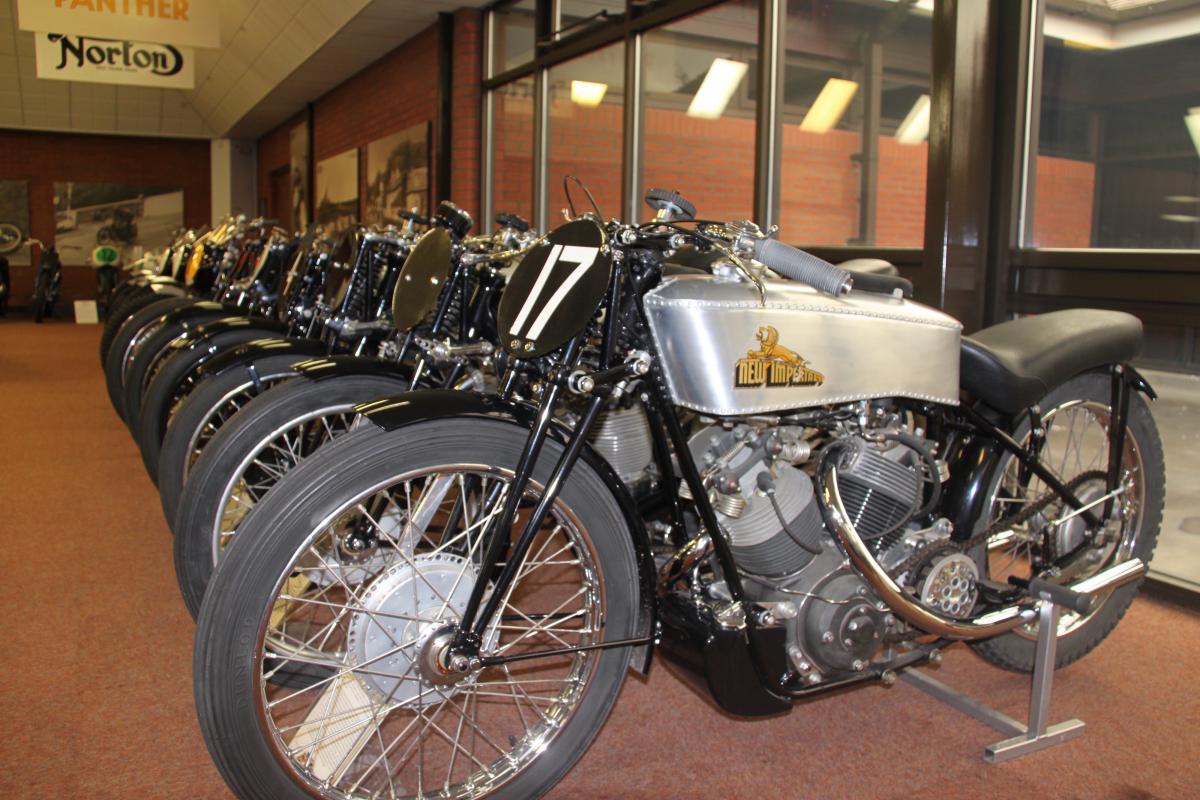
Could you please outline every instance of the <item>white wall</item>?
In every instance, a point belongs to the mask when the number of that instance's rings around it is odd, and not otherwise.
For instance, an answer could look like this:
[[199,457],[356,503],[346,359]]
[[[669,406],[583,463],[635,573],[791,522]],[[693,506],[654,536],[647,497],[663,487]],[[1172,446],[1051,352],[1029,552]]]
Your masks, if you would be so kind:
[[216,220],[231,214],[244,214],[250,217],[257,216],[256,200],[257,194],[257,153],[254,141],[226,139],[213,139],[211,143],[211,219]]

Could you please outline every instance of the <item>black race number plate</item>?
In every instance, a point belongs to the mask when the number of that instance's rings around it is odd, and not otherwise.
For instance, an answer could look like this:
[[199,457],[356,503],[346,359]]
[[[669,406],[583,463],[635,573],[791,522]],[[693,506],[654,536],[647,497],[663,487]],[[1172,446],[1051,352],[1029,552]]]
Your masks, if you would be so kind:
[[503,345],[512,356],[524,358],[542,356],[558,348],[584,329],[604,299],[611,275],[612,263],[605,231],[595,222],[581,218],[556,229],[516,267],[502,295],[498,313],[499,336]]
[[447,281],[451,268],[451,241],[449,232],[443,228],[432,228],[419,239],[410,252],[403,265],[393,293],[392,304],[393,320],[398,331],[406,332],[421,322],[432,312]]

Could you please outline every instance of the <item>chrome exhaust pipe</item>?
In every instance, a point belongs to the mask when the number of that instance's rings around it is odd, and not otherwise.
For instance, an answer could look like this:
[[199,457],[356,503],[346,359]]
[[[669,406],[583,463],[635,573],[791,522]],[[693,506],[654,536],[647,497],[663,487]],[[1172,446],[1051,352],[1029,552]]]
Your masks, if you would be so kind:
[[[992,611],[975,618],[962,620],[949,617],[929,608],[907,595],[881,567],[858,534],[845,509],[838,490],[836,467],[830,464],[819,482],[821,497],[832,532],[853,564],[878,595],[895,614],[919,630],[947,639],[964,640],[982,639],[1004,633],[1036,620],[1038,616],[1038,601],[1031,600]],[[1145,571],[1145,563],[1135,558],[1108,568],[1067,588],[1083,594],[1092,594],[1115,588],[1138,579]]]
[[1138,580],[1147,572],[1146,564],[1139,558],[1135,557],[1123,562],[1111,566],[1096,574],[1072,584],[1068,588],[1078,593],[1091,595],[1115,589]]

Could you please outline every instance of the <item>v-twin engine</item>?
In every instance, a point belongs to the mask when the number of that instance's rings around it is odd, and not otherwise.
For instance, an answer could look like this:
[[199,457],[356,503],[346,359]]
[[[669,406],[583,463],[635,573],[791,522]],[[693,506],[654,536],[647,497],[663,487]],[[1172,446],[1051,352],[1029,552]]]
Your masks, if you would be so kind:
[[[693,436],[689,444],[694,459],[705,473],[711,501],[732,550],[748,598],[765,610],[761,620],[787,629],[786,651],[791,668],[805,684],[821,683],[840,674],[860,672],[880,656],[886,642],[899,638],[905,629],[856,570],[852,569],[826,529],[811,473],[819,459],[835,459],[842,502],[856,528],[880,561],[896,565],[932,537],[945,537],[949,531],[914,531],[910,522],[923,506],[926,481],[938,479],[921,449],[925,441],[903,431],[874,431],[869,437],[847,431],[833,437],[805,439],[814,432],[799,426],[760,427],[741,424],[730,426],[710,425]],[[706,589],[716,599],[727,593],[719,578]],[[975,576],[966,575],[972,589]]]

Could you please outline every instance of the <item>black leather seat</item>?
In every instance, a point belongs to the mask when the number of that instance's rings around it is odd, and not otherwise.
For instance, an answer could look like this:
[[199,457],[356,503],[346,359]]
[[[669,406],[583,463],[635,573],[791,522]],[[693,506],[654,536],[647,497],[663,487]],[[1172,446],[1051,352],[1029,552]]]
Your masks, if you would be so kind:
[[1001,412],[1015,414],[1037,402],[1054,388],[1079,373],[1112,363],[1129,361],[1141,352],[1142,328],[1139,318],[1123,312],[1089,309],[1072,309],[1031,316],[998,324],[963,338],[961,352],[961,385],[969,393]]

